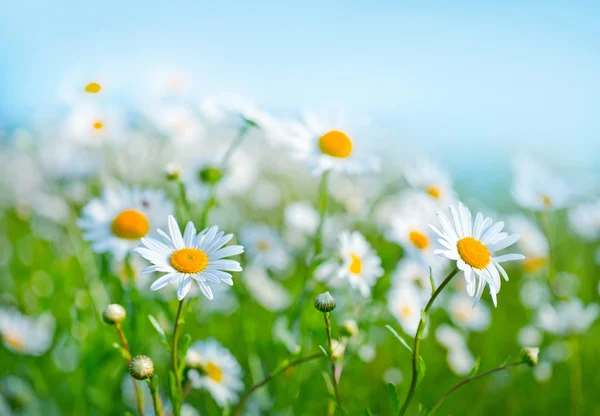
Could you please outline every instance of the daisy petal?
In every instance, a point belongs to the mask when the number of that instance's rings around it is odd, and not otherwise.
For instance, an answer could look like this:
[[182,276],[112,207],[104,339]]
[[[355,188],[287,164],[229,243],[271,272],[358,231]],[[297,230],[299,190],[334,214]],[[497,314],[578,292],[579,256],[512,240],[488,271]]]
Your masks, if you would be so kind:
[[492,262],[499,263],[508,262],[506,261],[522,260],[526,257],[520,254],[507,254],[502,256],[491,258]]
[[181,249],[185,247],[183,238],[177,222],[174,217],[170,215],[168,218],[168,226],[171,239],[176,249]]

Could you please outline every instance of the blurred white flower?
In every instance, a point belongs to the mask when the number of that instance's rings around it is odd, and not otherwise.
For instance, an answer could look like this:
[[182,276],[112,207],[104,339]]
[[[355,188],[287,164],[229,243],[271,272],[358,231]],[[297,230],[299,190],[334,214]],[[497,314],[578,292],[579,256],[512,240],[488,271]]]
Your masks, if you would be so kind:
[[209,97],[204,98],[200,104],[200,110],[204,118],[214,123],[230,125],[238,129],[243,128],[246,124],[250,123],[262,128],[269,132],[270,128],[276,121],[272,116],[262,110],[252,101],[240,96],[235,95],[231,96]]
[[244,282],[250,293],[258,303],[266,309],[275,312],[285,310],[290,304],[292,300],[291,296],[283,286],[269,277],[265,269],[257,265],[252,265],[247,267],[242,275]]
[[552,297],[550,290],[546,283],[533,280],[525,281],[520,289],[519,293],[522,304],[530,309],[536,309],[550,301]]
[[515,200],[521,207],[534,211],[544,211],[562,208],[568,205],[573,197],[573,191],[569,186],[566,181],[552,173],[538,162],[528,157],[523,156],[515,159],[514,164],[514,176],[513,180],[512,193]]
[[595,304],[584,305],[580,299],[575,298],[568,301],[564,301],[560,302],[555,306],[548,304],[540,308],[537,315],[537,324],[545,331],[557,335],[577,334],[586,332],[591,326],[597,318],[600,311],[600,307]]
[[241,367],[231,352],[222,346],[215,339],[209,339],[205,341],[197,341],[190,346],[189,351],[198,353],[201,359],[202,371],[194,370],[189,370],[188,375],[193,387],[199,389],[206,389],[221,408],[237,401],[239,392],[245,387],[242,381],[243,373]]
[[245,246],[249,260],[255,265],[278,271],[283,271],[288,268],[291,261],[291,257],[288,253],[281,239],[276,230],[264,224],[248,224],[241,229],[239,235],[240,242]]
[[273,338],[277,341],[281,342],[288,350],[292,354],[297,354],[300,352],[301,348],[298,343],[299,341],[297,333],[292,332],[289,328],[289,324],[287,316],[282,315],[277,317],[274,323],[272,328]]
[[284,218],[286,226],[291,229],[299,232],[306,236],[312,236],[316,234],[319,222],[319,214],[310,203],[302,201],[292,202],[285,207],[284,214]]
[[231,271],[242,271],[239,262],[225,258],[241,254],[244,250],[241,245],[224,246],[233,238],[233,234],[226,234],[215,226],[197,233],[195,227],[191,221],[187,224],[183,236],[174,217],[168,216],[168,234],[159,229],[160,238],[141,238],[143,246],[134,250],[153,264],[142,271],[142,273],[162,272],[166,273],[151,284],[151,290],[158,290],[172,283],[178,283],[177,294],[178,300],[183,300],[191,288],[192,280],[195,280],[205,297],[212,300],[213,292],[207,282],[216,283],[223,283],[233,286]]
[[536,380],[541,383],[545,382],[551,379],[553,373],[552,368],[552,364],[547,362],[540,362],[533,370],[533,375]]
[[489,308],[484,304],[479,303],[473,308],[472,298],[460,293],[455,293],[450,298],[448,305],[448,312],[454,324],[471,331],[480,332],[484,331],[489,327],[491,319]]
[[391,367],[385,370],[383,375],[383,379],[385,383],[389,384],[390,383],[394,385],[397,385],[401,383],[403,378],[403,374],[401,370],[400,369]]
[[377,279],[383,275],[383,271],[380,259],[362,234],[356,231],[353,232],[345,231],[339,235],[338,240],[337,259],[326,261],[315,271],[315,275],[321,280],[327,280],[333,284],[339,284],[343,281],[347,282],[353,288],[359,290],[363,297],[369,297],[371,292],[371,287],[375,285]]
[[541,344],[543,335],[536,327],[532,325],[528,325],[520,329],[517,334],[517,341],[519,345],[523,347],[528,346],[532,346],[536,347]]
[[421,318],[421,310],[424,305],[419,294],[413,285],[404,284],[393,286],[388,293],[387,298],[387,302],[388,308],[391,313],[396,319],[405,333],[411,336],[415,334]]
[[382,191],[383,183],[380,177],[370,176],[354,176],[350,177],[338,174],[334,174],[329,178],[328,187],[329,193],[333,200],[339,202],[350,215],[362,216],[367,214],[373,201],[379,196]]
[[571,229],[575,235],[586,241],[597,241],[600,237],[600,199],[576,206],[570,209],[568,213],[568,221]]
[[184,104],[176,103],[153,103],[143,108],[143,113],[158,131],[177,147],[181,147],[182,150],[189,149],[189,145],[200,143],[205,140],[206,132],[204,127],[194,111]]
[[51,347],[53,339],[55,327],[55,321],[52,315],[48,312],[36,318],[24,315],[15,309],[0,309],[0,333],[4,346],[15,353],[27,355],[40,356],[44,354]]
[[454,328],[446,324],[442,324],[435,330],[435,336],[437,341],[448,350],[447,361],[450,368],[455,374],[465,376],[471,371],[475,364],[475,359],[468,348],[466,340],[462,334]]
[[453,189],[452,180],[449,174],[432,161],[426,160],[419,160],[406,167],[404,171],[404,177],[409,186],[415,189],[423,191],[437,203],[442,203],[446,205],[451,204],[455,198],[455,194]]
[[358,350],[358,355],[361,360],[366,363],[369,363],[373,361],[376,357],[376,349],[374,345],[368,344],[363,344]]
[[544,269],[547,263],[549,250],[549,245],[545,235],[533,222],[523,215],[513,215],[507,219],[507,224],[510,231],[519,234],[520,238],[517,244],[526,257],[522,264],[523,270],[528,273],[536,273]]
[[464,347],[466,346],[466,341],[462,334],[456,329],[449,325],[445,324],[441,324],[435,331],[435,336],[437,341],[448,350]]
[[446,257],[451,260],[456,260],[458,269],[463,271],[467,285],[466,288],[469,295],[475,298],[475,304],[479,301],[486,285],[490,286],[490,293],[495,306],[497,304],[497,294],[500,289],[500,273],[508,282],[508,275],[500,263],[515,260],[523,260],[525,256],[518,254],[506,254],[496,257],[491,257],[495,252],[505,249],[520,239],[518,234],[509,235],[502,231],[505,223],[501,222],[493,223],[490,217],[485,218],[482,214],[478,213],[473,225],[471,212],[459,201],[458,212],[452,205],[449,209],[454,221],[454,228],[444,213],[436,214],[442,226],[443,232],[438,230],[435,226],[429,225],[442,239],[438,241],[444,246],[444,250],[436,250],[436,254]]
[[131,188],[121,185],[116,189],[106,188],[101,197],[93,199],[83,208],[81,217],[77,221],[78,226],[82,229],[84,239],[90,242],[93,251],[100,253],[110,252],[118,260],[123,260],[128,253],[139,245],[141,238],[149,234],[152,230],[165,224],[165,218],[173,212],[174,208],[173,204],[167,199],[163,190],[144,189],[137,187]]
[[247,197],[254,208],[261,210],[272,210],[277,208],[281,204],[282,198],[281,191],[275,182],[263,179],[257,181],[251,189]]
[[121,140],[126,128],[124,115],[118,108],[107,106],[102,106],[88,102],[84,102],[73,106],[67,115],[60,136],[76,144],[93,147],[100,147],[110,143],[115,143]]
[[313,175],[318,176],[327,171],[333,171],[348,174],[361,174],[379,170],[379,160],[359,147],[359,143],[353,135],[352,122],[342,112],[332,113],[317,113],[308,111],[303,114],[301,123],[292,122],[286,123],[284,128],[280,129],[279,134],[283,135],[285,142],[291,146],[291,157],[306,162]]

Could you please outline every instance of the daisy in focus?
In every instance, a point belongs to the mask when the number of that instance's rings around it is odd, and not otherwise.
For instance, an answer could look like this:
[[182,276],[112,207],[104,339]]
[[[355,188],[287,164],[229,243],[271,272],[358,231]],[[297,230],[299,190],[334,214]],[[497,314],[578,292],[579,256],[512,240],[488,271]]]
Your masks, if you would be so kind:
[[292,149],[292,157],[306,162],[314,176],[318,176],[327,171],[332,171],[347,174],[360,174],[379,171],[379,159],[365,152],[358,146],[350,120],[341,111],[334,114],[325,113],[305,112],[302,118],[302,123],[290,123],[286,125],[285,131],[286,139]]
[[422,191],[438,203],[450,204],[455,198],[452,180],[449,174],[436,164],[430,161],[424,160],[420,160],[408,166],[404,172],[404,176],[407,183],[411,188]]
[[186,357],[186,364],[193,369],[189,371],[188,375],[193,387],[199,389],[206,389],[221,408],[238,401],[238,394],[244,387],[242,380],[243,373],[241,367],[231,352],[222,346],[215,339],[209,339],[205,341],[197,341],[190,346]]
[[151,284],[151,290],[159,290],[169,284],[178,283],[177,296],[179,301],[183,300],[191,288],[192,280],[196,281],[202,293],[209,299],[213,299],[213,293],[208,283],[223,283],[233,286],[232,275],[227,272],[242,271],[239,262],[224,258],[240,254],[245,250],[240,245],[224,246],[233,238],[233,234],[225,235],[223,231],[219,232],[218,227],[214,226],[197,233],[195,227],[191,221],[187,224],[183,236],[176,221],[173,216],[168,216],[168,234],[159,229],[160,239],[148,238],[142,238],[143,247],[139,247],[135,251],[153,264],[142,271],[142,273],[162,272],[166,273]]
[[359,290],[362,296],[366,297],[370,296],[372,286],[374,286],[378,278],[382,276],[384,272],[381,266],[381,260],[361,233],[354,231],[355,232],[343,231],[338,238],[338,258],[324,263],[319,267],[315,273],[316,277],[320,280],[326,280],[333,285],[337,285],[342,282],[346,282],[353,288]]
[[277,271],[283,271],[288,267],[292,259],[285,248],[283,242],[276,231],[270,227],[264,224],[249,224],[242,228],[239,235],[240,241],[244,246],[250,259],[255,265],[260,266]]
[[490,289],[490,293],[495,306],[497,305],[497,294],[500,290],[500,273],[508,282],[508,276],[501,263],[514,260],[523,260],[525,256],[518,254],[508,254],[492,257],[493,254],[514,244],[519,238],[518,234],[509,235],[502,231],[505,223],[499,222],[494,224],[490,218],[478,213],[473,224],[471,212],[459,201],[458,210],[451,206],[449,208],[454,225],[450,222],[446,215],[440,212],[437,215],[442,227],[442,231],[430,224],[431,228],[442,238],[437,241],[445,248],[441,250],[436,250],[436,254],[443,256],[451,260],[456,260],[457,268],[463,272],[465,277],[467,293],[474,298],[476,304],[480,299],[487,284]]
[[174,211],[174,207],[171,201],[167,200],[163,190],[144,189],[137,187],[130,188],[122,185],[116,190],[107,188],[101,198],[92,199],[82,210],[82,216],[78,219],[77,224],[83,231],[83,238],[91,243],[92,250],[98,253],[111,253],[115,260],[122,261],[130,251],[138,246],[141,239],[149,234],[151,230],[164,225],[164,219]]
[[8,310],[0,309],[0,335],[3,343],[6,348],[16,353],[26,355],[41,356],[51,347],[55,328],[55,319],[48,313],[36,318],[23,315],[16,310]]

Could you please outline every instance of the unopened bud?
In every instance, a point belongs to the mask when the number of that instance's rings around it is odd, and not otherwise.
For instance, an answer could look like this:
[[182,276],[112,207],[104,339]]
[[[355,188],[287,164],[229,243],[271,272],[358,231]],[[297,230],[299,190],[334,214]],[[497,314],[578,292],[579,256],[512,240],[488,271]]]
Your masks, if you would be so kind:
[[341,329],[341,333],[342,335],[347,337],[351,337],[357,334],[359,331],[357,324],[355,320],[347,320],[343,322]]
[[527,347],[522,349],[522,356],[523,362],[528,364],[531,367],[535,367],[538,363],[539,348],[535,347]]
[[132,359],[129,365],[129,372],[134,379],[141,380],[145,380],[153,375],[154,367],[152,360],[148,357],[143,355],[139,355]]
[[183,171],[182,167],[179,164],[175,163],[168,163],[166,166],[165,170],[166,178],[169,180],[178,180],[180,177]]
[[200,170],[198,173],[200,180],[204,183],[213,185],[217,183],[222,179],[223,175],[222,170],[216,167],[212,167],[208,166]]
[[110,304],[102,311],[102,317],[104,321],[108,324],[114,325],[119,323],[123,321],[126,316],[126,312],[122,305],[116,304]]
[[335,299],[332,296],[329,291],[324,293],[317,296],[314,301],[314,305],[316,309],[320,311],[325,313],[333,311],[335,309],[336,305]]

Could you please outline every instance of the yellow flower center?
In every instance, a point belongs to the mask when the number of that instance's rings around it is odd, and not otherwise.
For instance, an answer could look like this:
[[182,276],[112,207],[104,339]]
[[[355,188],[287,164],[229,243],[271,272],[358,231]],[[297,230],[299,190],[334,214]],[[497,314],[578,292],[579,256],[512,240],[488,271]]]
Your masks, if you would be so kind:
[[18,351],[23,351],[25,346],[22,337],[18,334],[10,332],[5,332],[7,333],[2,334],[2,338],[5,344]]
[[545,195],[541,195],[540,197],[543,203],[546,208],[551,208],[552,206],[552,200],[549,196]]
[[101,85],[97,83],[93,82],[86,85],[85,90],[86,92],[94,94],[99,92],[101,89]]
[[350,156],[352,152],[353,146],[351,139],[343,132],[335,130],[331,130],[320,137],[318,145],[321,152],[332,157],[339,158],[346,158]]
[[262,240],[257,243],[257,249],[261,252],[266,252],[269,250],[270,246],[269,242],[265,240]]
[[413,313],[412,309],[409,306],[405,305],[401,307],[399,312],[400,316],[404,319],[407,319],[411,317]]
[[349,267],[349,271],[354,274],[359,274],[362,270],[362,261],[356,254],[352,253],[351,254],[351,262]]
[[432,186],[427,189],[427,193],[431,196],[436,199],[439,199],[441,193],[439,188]]
[[96,130],[101,130],[103,127],[103,122],[101,121],[97,121],[93,123],[92,127]]
[[523,263],[523,269],[525,272],[532,273],[538,272],[544,268],[546,264],[546,258],[540,257],[528,257]]
[[417,248],[421,250],[422,250],[426,249],[429,245],[429,240],[426,235],[418,231],[411,231],[409,234],[409,238],[412,244]]
[[118,214],[113,221],[111,225],[111,230],[114,235],[121,238],[131,240],[137,240],[145,236],[149,230],[149,223],[147,217],[142,212],[132,209],[127,209]]
[[205,372],[208,377],[214,381],[218,383],[219,381],[220,383],[223,378],[223,373],[219,366],[218,366],[212,362],[209,362],[205,367]]
[[193,274],[201,272],[206,268],[208,261],[208,257],[204,251],[194,248],[186,248],[174,251],[170,257],[170,264],[178,271],[182,273]]
[[458,241],[457,246],[458,252],[464,262],[473,267],[479,269],[485,268],[490,262],[491,258],[490,253],[486,246],[472,237],[467,237]]

